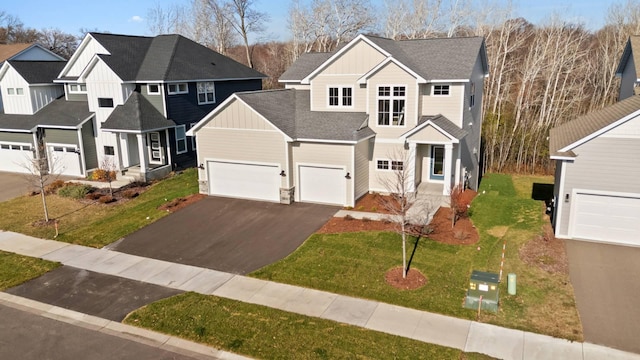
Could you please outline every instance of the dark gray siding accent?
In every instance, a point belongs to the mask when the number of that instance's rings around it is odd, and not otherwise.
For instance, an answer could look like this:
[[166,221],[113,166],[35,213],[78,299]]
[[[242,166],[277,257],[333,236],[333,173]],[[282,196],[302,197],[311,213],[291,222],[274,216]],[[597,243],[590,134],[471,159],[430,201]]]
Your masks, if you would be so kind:
[[88,101],[87,94],[75,94],[67,93],[67,100],[70,101]]
[[28,143],[32,145],[33,145],[33,134],[31,133],[20,133],[4,132],[0,132],[0,141],[5,142],[11,142]]
[[98,160],[97,156],[96,143],[94,135],[94,130],[93,119],[86,122],[81,129],[83,145],[84,146],[83,150],[85,159],[86,167],[88,169],[98,168]]
[[77,130],[52,129],[45,129],[45,143],[72,144],[79,145],[78,134]]
[[[148,92],[148,88],[147,84],[137,84],[136,87],[136,91],[140,92],[140,94],[152,104],[161,114],[165,114],[163,102],[163,98],[162,93],[154,95],[150,95]],[[162,86],[159,83],[158,86]]]
[[[562,215],[559,220],[559,230],[561,234],[567,234],[569,222],[571,202],[575,200],[571,198],[573,189],[582,189],[617,192],[640,193],[640,167],[636,166],[637,162],[637,154],[640,154],[640,143],[637,139],[627,138],[614,138],[598,137],[574,149],[577,156],[573,162],[565,162],[565,182],[563,194],[558,194],[559,201],[564,201]],[[569,202],[564,202],[565,194],[570,194]]]

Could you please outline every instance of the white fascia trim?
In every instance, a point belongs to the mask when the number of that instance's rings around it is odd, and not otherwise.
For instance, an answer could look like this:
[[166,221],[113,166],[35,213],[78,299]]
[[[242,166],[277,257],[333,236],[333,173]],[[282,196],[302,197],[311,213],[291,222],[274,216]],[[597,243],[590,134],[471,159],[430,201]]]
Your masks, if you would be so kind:
[[[459,143],[458,139],[452,136],[441,128],[433,123],[430,119],[428,121],[402,135],[401,135],[400,139],[404,140],[409,141],[408,138],[418,132],[422,130],[429,125],[430,125],[445,136],[445,137],[449,138],[452,143]],[[418,141],[413,141],[416,142]]]
[[294,141],[303,142],[326,143],[337,144],[347,144],[352,145],[357,144],[357,141],[351,141],[331,140],[320,139],[306,138],[298,138]]
[[0,82],[8,70],[9,66],[10,68],[11,66],[9,63],[9,61],[4,61],[4,63],[0,69]]
[[400,62],[396,59],[390,56],[384,60],[372,69],[360,77],[356,82],[360,85],[366,84],[369,77],[373,75],[379,70],[391,62],[398,66],[406,72],[408,73],[416,79],[418,84],[422,84],[427,83],[427,80],[422,77],[405,65]]
[[637,110],[632,113],[596,131],[585,137],[578,140],[573,143],[566,146],[558,150],[558,152],[564,152],[569,151],[585,143],[618,126],[640,115],[640,110]]
[[147,133],[160,131],[167,130],[173,128],[175,128],[175,126],[171,126],[169,127],[164,127],[151,129],[147,129],[143,131],[139,130],[129,130],[113,129],[103,128],[100,130],[104,132],[117,133],[121,133],[142,134],[147,134]]
[[37,128],[37,126],[31,129],[8,129],[0,128],[0,132],[9,132],[28,133],[33,133]]
[[469,83],[470,81],[470,79],[433,79],[428,81],[430,82],[428,83]]
[[550,159],[554,160],[569,161],[574,161],[575,159],[575,157],[565,156],[550,156]]
[[300,80],[278,80],[279,83],[299,83],[302,81]]
[[[205,82],[217,82],[224,81],[247,80],[254,80],[267,78],[266,76],[264,77],[257,77],[235,78],[222,78],[210,79],[212,78],[206,79],[207,78],[201,79],[189,79],[181,80],[161,81],[168,84],[173,83],[182,83]],[[141,80],[137,80],[134,82],[138,83],[142,83],[146,81]],[[154,80],[152,81],[156,81],[158,80]]]
[[234,93],[226,99],[217,107],[207,114],[192,127],[187,131],[187,136],[196,136],[195,132],[203,126],[209,121],[211,117],[215,116],[217,113],[221,112],[224,107],[229,103],[235,99],[240,100],[238,96]]
[[396,144],[404,144],[405,142],[405,140],[404,139],[400,139],[394,138],[393,139],[389,138],[379,138],[377,136],[375,142],[377,143]]
[[390,57],[392,55],[387,52],[368,39],[364,34],[360,34],[345,46],[324,62],[319,66],[311,73],[301,80],[301,84],[310,84],[310,79],[313,77],[331,63],[337,58],[350,49],[360,40],[364,41],[371,46],[380,52],[386,57]]
[[98,54],[94,54],[94,55],[89,62],[85,68],[80,74],[77,79],[76,82],[83,83],[87,82],[86,81],[86,77],[100,60],[102,60],[96,55]]
[[[85,37],[81,43],[60,73],[57,77],[59,78],[64,76],[73,66],[90,41],[93,40],[99,44],[99,42],[92,37],[90,33],[87,33]],[[112,55],[103,47],[101,43],[100,45],[105,51],[105,55]]]

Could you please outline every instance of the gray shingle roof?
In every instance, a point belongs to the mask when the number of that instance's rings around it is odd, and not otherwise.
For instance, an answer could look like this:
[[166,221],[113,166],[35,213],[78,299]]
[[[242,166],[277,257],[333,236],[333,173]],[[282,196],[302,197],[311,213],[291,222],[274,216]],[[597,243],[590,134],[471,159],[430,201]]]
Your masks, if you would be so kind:
[[66,61],[26,61],[8,60],[9,64],[30,84],[51,84],[66,64]]
[[416,129],[421,128],[423,124],[429,121],[444,131],[448,134],[459,140],[463,139],[467,134],[467,132],[459,127],[451,121],[444,116],[440,114],[436,115],[422,116],[418,119],[418,124],[413,129],[406,132],[409,133],[416,131]]
[[63,98],[58,98],[33,115],[0,114],[0,130],[26,131],[30,131],[37,127],[65,127],[74,128],[78,126],[85,120],[94,114],[88,110],[88,103],[85,101],[67,101]]
[[[484,39],[480,37],[439,38],[406,40],[395,40],[376,36],[366,35],[366,38],[388,53],[394,58],[427,80],[457,80],[470,78],[476,61],[479,54],[485,55],[485,48]],[[328,53],[321,53],[311,56],[301,56],[283,75],[279,80],[301,80],[310,74],[323,63],[337,52]],[[487,64],[483,64],[486,74],[488,71]]]
[[334,53],[327,52],[325,53],[304,53],[280,76],[279,81],[299,81],[307,76],[334,54]]
[[310,111],[310,92],[305,90],[285,89],[287,90],[278,90],[238,93],[238,97],[267,119],[292,139],[332,140],[337,141],[357,141],[376,134],[366,125],[367,115],[363,112],[326,112]]
[[123,81],[175,81],[256,78],[265,78],[265,75],[218,53],[180,35],[162,35],[151,37],[90,33],[94,38],[108,50],[111,55],[98,55]]
[[118,105],[107,119],[102,125],[102,129],[106,131],[114,130],[119,131],[127,131],[142,132],[160,129],[173,128],[176,124],[172,121],[167,119],[146,99],[139,92],[133,92],[124,105]]
[[550,130],[549,141],[550,152],[551,156],[574,156],[570,153],[560,153],[559,150],[568,146],[598,131],[635,112],[640,110],[640,96],[633,96],[612,105],[596,111],[591,112],[554,128]]

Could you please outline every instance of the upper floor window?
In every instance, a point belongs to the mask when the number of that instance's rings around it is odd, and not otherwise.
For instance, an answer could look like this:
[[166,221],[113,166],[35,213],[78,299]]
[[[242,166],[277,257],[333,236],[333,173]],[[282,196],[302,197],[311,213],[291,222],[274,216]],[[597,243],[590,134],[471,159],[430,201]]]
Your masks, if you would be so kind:
[[197,84],[198,96],[198,104],[206,104],[215,103],[215,97],[214,82],[202,82]]
[[450,95],[450,85],[433,85],[433,89],[432,94],[435,96],[446,96]]
[[329,107],[351,107],[353,103],[353,87],[329,87]]
[[98,106],[102,108],[113,108],[114,106],[113,98],[98,98]]
[[378,126],[404,126],[404,116],[406,100],[406,86],[378,86]]
[[187,83],[178,83],[174,84],[169,84],[168,87],[168,92],[170,95],[173,94],[184,94],[188,93],[188,87]]
[[160,93],[160,85],[158,84],[148,84],[147,87],[147,93],[150,95],[159,95]]
[[87,92],[87,88],[86,84],[70,84],[69,83],[68,88],[69,93],[81,93],[86,94]]
[[470,84],[470,93],[469,104],[470,108],[474,107],[475,103],[475,84],[476,83],[472,82]]
[[23,95],[24,93],[24,92],[23,88],[7,88],[7,94],[10,95]]

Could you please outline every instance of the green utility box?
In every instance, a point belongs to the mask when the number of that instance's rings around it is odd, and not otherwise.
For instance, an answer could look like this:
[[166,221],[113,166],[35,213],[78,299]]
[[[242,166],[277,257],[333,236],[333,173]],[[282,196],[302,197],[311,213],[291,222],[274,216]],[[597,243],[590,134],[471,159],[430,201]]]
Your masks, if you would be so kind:
[[482,298],[481,309],[497,312],[499,300],[499,274],[473,270],[471,276],[468,290],[465,299],[465,308],[474,309],[478,309],[481,296]]

